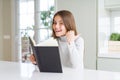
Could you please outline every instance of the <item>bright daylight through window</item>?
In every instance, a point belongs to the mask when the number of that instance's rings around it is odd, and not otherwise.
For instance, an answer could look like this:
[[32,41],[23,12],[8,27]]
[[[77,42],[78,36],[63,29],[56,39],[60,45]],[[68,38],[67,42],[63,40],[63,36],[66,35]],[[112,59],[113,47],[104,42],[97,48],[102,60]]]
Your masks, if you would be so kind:
[[20,48],[20,59],[22,62],[26,62],[28,61],[28,57],[30,53],[31,55],[31,50],[30,50],[28,37],[30,36],[31,37],[35,40],[36,43],[40,43],[40,42],[45,40],[51,37],[52,32],[51,29],[52,18],[54,13],[54,0],[18,0],[18,5],[19,5],[17,9],[18,9],[17,12],[18,10],[17,19],[18,17],[17,21],[18,19],[19,32],[17,32],[21,35],[19,37],[21,38],[20,45],[21,43],[19,50]]

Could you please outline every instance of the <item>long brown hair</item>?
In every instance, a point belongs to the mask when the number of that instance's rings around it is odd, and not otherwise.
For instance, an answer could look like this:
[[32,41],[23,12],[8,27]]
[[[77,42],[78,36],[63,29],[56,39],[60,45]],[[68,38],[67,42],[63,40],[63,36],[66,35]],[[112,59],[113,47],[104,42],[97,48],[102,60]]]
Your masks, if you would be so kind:
[[67,31],[73,30],[75,33],[76,36],[77,34],[76,26],[75,22],[74,17],[70,11],[65,10],[61,10],[56,13],[55,14],[53,18],[52,27],[53,34],[51,35],[55,38],[57,38],[57,35],[56,37],[55,33],[53,29],[54,19],[56,16],[60,16],[62,19]]

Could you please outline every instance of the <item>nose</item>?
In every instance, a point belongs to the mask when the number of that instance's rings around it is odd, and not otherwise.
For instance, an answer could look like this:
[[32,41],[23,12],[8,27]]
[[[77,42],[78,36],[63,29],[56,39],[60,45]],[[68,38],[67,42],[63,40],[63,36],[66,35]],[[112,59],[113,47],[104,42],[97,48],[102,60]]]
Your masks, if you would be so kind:
[[57,23],[56,22],[55,28],[59,28],[59,24]]

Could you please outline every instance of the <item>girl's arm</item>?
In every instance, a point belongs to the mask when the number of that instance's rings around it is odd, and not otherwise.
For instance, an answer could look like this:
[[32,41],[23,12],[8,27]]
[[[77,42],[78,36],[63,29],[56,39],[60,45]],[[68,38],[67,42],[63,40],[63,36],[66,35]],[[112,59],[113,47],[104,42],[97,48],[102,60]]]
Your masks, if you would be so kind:
[[79,36],[78,38],[69,44],[68,45],[69,52],[70,54],[69,53],[70,62],[73,68],[74,67],[79,67],[83,68],[83,62],[84,48],[84,42],[83,38]]

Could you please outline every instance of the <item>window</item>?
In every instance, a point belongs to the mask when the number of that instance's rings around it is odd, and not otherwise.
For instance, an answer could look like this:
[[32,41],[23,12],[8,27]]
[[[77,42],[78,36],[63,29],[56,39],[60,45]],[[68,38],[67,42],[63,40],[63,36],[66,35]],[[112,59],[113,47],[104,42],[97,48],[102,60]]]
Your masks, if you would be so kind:
[[120,11],[112,11],[111,14],[111,26],[112,24],[111,29],[111,33],[114,32],[120,33]]
[[109,57],[116,58],[120,57],[118,53],[120,53],[118,49],[117,51],[119,45],[117,43],[117,46],[113,45],[112,42],[115,44],[115,42],[111,41],[110,40],[110,35],[113,33],[120,33],[120,9],[112,8],[113,9],[109,8],[105,8],[104,4],[104,0],[100,1],[102,0],[99,0],[98,3],[98,56],[101,57]]
[[120,33],[120,11],[114,11],[116,10],[111,11],[107,11],[106,9],[106,16],[102,17],[99,18],[99,24],[98,22],[99,25],[98,30],[99,34],[98,32],[99,36],[98,38],[99,42],[99,53],[108,53],[108,44],[109,38],[111,33]]
[[33,36],[33,32],[32,27],[34,24],[34,0],[19,0],[19,10],[18,8],[19,12],[18,14],[19,22],[19,26],[20,32],[22,37],[26,35],[28,35]]
[[51,28],[51,23],[54,12],[54,0],[17,0],[18,4],[17,9],[17,19],[15,20],[19,20],[16,22],[18,22],[17,27],[18,27],[18,31],[17,34],[18,32],[20,39],[20,43],[19,43],[20,48],[18,48],[22,51],[19,52],[20,56],[19,56],[23,63],[24,62],[28,61],[28,59],[27,59],[30,53],[29,43],[28,36],[32,37],[35,41],[37,44],[44,40],[49,38],[49,36],[50,38],[52,33]]

